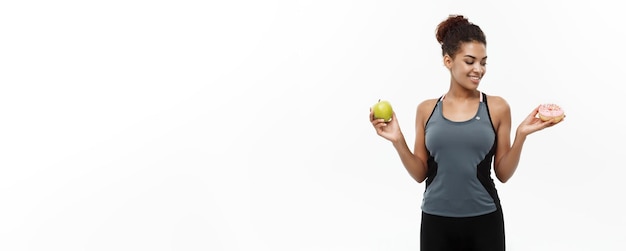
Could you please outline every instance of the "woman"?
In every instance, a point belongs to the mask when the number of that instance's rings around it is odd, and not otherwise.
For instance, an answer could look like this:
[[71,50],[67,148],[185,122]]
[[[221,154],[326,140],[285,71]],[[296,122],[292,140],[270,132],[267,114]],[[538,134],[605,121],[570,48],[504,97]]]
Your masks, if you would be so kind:
[[492,162],[495,175],[500,182],[504,183],[509,180],[517,168],[524,143],[528,135],[561,122],[557,121],[543,121],[537,118],[538,106],[527,116],[516,129],[514,141],[510,143],[511,115],[509,104],[502,97],[487,95],[477,89],[486,69],[486,38],[479,26],[471,23],[462,15],[448,17],[437,26],[436,37],[441,45],[444,65],[450,72],[450,84],[447,93],[436,99],[427,99],[417,106],[415,144],[413,152],[409,149],[394,113],[391,121],[385,123],[383,119],[375,119],[370,109],[370,120],[378,135],[392,142],[409,174],[419,183],[427,181],[423,198],[420,244],[422,250],[477,250],[481,251],[505,250],[504,220],[499,198],[491,173]]

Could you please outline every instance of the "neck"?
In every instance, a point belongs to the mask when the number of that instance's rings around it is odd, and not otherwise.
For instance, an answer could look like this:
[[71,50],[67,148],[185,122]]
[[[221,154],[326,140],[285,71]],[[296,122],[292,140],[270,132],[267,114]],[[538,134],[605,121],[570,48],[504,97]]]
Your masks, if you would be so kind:
[[475,89],[476,90],[470,90],[464,89],[462,90],[458,88],[450,88],[448,92],[444,95],[448,98],[451,98],[457,100],[468,100],[478,98],[480,98],[480,91]]

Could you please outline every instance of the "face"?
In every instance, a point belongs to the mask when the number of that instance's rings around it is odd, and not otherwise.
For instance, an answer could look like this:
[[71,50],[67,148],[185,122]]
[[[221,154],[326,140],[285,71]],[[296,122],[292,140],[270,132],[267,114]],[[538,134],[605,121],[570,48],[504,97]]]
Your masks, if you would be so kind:
[[480,82],[486,71],[486,62],[487,58],[485,45],[479,42],[468,42],[462,43],[460,49],[453,58],[448,55],[444,56],[444,63],[451,73],[452,82],[457,84],[466,89],[477,89]]

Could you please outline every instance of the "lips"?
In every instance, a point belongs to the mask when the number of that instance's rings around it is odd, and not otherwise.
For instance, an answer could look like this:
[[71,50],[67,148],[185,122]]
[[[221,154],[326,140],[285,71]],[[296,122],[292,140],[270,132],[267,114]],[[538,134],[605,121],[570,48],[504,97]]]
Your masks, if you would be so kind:
[[478,76],[470,76],[470,80],[474,83],[477,83],[475,84],[479,83],[481,78]]

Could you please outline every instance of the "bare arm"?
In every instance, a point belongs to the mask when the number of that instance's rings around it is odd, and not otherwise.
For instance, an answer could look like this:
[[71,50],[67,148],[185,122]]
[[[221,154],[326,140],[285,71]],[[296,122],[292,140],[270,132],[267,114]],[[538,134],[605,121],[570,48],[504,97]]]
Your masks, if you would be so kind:
[[544,122],[537,118],[538,107],[533,110],[517,128],[513,144],[510,143],[511,121],[511,114],[509,105],[505,100],[499,97],[490,96],[490,108],[495,116],[494,126],[495,126],[498,139],[496,153],[494,159],[494,171],[497,178],[503,183],[507,182],[513,175],[516,170],[519,163],[524,143],[528,135],[561,122],[560,121],[555,123],[551,121]]
[[427,151],[425,145],[424,126],[427,119],[434,104],[431,99],[423,102],[418,106],[416,114],[416,125],[415,123],[416,134],[414,152],[410,150],[404,136],[399,128],[397,119],[394,112],[391,122],[385,123],[382,119],[378,120],[374,119],[372,113],[370,113],[370,119],[376,130],[379,135],[387,139],[392,143],[398,154],[405,168],[414,180],[420,183],[426,179],[427,171],[427,165],[426,161],[428,157]]
[[400,140],[402,141],[392,142],[394,147],[397,151],[402,163],[406,169],[413,179],[419,183],[423,182],[426,178],[427,168],[425,162],[420,159],[418,155],[411,152],[405,140]]

